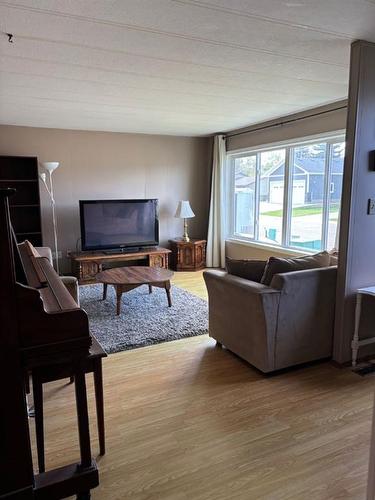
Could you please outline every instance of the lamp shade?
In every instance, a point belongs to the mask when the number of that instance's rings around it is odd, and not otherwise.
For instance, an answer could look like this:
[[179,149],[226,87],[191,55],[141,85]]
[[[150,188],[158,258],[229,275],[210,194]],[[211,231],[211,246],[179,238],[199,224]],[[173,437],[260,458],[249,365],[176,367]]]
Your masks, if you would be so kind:
[[191,218],[195,217],[195,215],[191,208],[189,201],[185,200],[179,200],[178,205],[175,213],[175,217],[178,218]]
[[42,165],[47,171],[51,173],[59,166],[59,162],[42,162]]

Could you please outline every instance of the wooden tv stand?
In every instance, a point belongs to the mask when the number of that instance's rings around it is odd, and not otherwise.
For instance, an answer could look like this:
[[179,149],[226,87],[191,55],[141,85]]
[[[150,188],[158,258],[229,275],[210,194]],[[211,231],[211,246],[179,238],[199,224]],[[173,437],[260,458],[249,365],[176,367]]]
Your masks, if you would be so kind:
[[160,247],[149,247],[136,252],[120,252],[115,254],[102,252],[86,252],[72,253],[70,256],[72,267],[72,273],[78,280],[80,284],[89,284],[96,283],[95,275],[106,269],[128,265],[144,265],[152,267],[159,267],[168,269],[169,265],[169,255],[171,250]]

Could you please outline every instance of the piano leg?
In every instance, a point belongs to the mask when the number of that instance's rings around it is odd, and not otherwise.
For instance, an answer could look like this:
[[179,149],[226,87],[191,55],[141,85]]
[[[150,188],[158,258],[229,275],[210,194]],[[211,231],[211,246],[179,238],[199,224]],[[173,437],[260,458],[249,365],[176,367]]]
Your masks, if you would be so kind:
[[33,387],[33,391],[35,423],[36,439],[37,447],[38,465],[39,473],[45,472],[44,440],[44,421],[43,398],[43,388],[42,383],[39,379],[35,370],[32,376]]
[[84,367],[79,363],[75,371],[75,386],[76,402],[78,422],[79,441],[81,460],[80,465],[82,469],[90,468],[92,464],[90,440],[87,400],[87,394]]
[[[82,469],[90,468],[92,464],[90,441],[88,412],[87,401],[87,394],[85,376],[85,372],[83,366],[79,365],[76,370],[75,377],[75,387],[78,423],[79,439],[81,460],[80,467]],[[77,494],[77,500],[90,500],[91,496],[90,491],[82,492]]]
[[100,455],[105,455],[105,434],[104,411],[104,402],[103,387],[102,364],[102,358],[95,359],[93,373],[94,379],[95,395],[97,416],[97,420],[99,441]]

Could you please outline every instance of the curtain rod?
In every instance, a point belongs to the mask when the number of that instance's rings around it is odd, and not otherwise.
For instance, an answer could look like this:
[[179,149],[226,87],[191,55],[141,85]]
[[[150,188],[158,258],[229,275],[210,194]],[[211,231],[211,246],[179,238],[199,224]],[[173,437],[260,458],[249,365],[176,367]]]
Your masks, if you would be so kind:
[[262,130],[279,126],[281,126],[298,121],[310,118],[341,110],[347,108],[347,105],[342,105],[342,106],[335,108],[315,113],[311,113],[311,114],[300,117],[282,121],[275,123],[258,127],[256,128],[250,129],[235,133],[229,133],[224,136],[225,139]]

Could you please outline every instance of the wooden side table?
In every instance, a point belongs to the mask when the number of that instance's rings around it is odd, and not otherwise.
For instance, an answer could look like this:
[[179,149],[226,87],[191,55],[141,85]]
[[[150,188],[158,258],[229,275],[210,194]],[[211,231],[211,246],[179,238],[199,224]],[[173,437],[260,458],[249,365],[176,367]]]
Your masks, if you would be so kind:
[[351,345],[352,351],[352,367],[356,366],[359,347],[375,343],[375,336],[361,340],[359,338],[359,331],[361,315],[362,303],[362,299],[363,295],[372,296],[375,301],[375,286],[368,287],[357,289],[356,301],[355,318],[355,329]]
[[174,240],[169,240],[172,252],[171,257],[171,267],[177,271],[196,271],[205,268],[206,264],[206,240],[198,239],[191,239],[188,243],[180,239],[172,239]]

